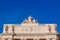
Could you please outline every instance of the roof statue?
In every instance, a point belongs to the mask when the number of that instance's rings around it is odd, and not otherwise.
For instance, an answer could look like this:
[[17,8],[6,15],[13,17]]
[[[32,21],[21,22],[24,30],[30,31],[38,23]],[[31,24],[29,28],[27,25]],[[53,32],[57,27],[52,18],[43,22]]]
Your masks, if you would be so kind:
[[37,23],[38,22],[34,19],[33,18],[33,23]]
[[30,15],[28,18],[28,22],[31,23],[32,23],[32,17]]
[[26,18],[23,22],[23,24],[31,23],[36,24],[37,24],[37,22],[34,18],[33,20],[33,17],[29,16],[27,20]]

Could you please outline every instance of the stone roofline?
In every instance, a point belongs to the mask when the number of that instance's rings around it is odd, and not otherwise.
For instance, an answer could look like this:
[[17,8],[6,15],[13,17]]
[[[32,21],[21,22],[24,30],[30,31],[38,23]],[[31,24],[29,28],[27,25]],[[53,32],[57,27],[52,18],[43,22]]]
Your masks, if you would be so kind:
[[53,25],[57,26],[57,24],[40,24],[36,21],[38,20],[33,19],[33,17],[29,16],[27,20],[26,18],[21,24],[3,24],[6,25],[11,25],[15,26],[13,25],[17,26],[17,25],[21,26],[25,25],[23,26],[31,25],[29,26],[33,25],[38,26],[47,25],[45,26]]

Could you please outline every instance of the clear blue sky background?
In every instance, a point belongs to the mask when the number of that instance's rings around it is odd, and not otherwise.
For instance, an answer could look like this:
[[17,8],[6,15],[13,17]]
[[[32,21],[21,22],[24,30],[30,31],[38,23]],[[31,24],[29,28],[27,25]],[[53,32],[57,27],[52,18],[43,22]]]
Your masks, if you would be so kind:
[[55,23],[59,26],[57,26],[57,31],[60,32],[60,1],[58,0],[0,0],[0,33],[4,32],[3,31],[3,25],[6,24],[19,24],[26,18],[31,15],[32,17],[37,19],[40,24],[42,23],[43,24],[51,23]]

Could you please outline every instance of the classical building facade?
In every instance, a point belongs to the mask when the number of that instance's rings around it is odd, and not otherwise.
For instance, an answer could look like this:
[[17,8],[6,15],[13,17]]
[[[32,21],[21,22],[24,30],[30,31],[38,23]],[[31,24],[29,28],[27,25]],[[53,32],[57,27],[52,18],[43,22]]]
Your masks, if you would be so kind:
[[4,24],[3,32],[0,36],[0,40],[59,40],[59,35],[57,31],[56,30],[57,24],[39,24],[34,18],[33,20],[31,16],[29,16],[27,20],[26,18],[21,24]]

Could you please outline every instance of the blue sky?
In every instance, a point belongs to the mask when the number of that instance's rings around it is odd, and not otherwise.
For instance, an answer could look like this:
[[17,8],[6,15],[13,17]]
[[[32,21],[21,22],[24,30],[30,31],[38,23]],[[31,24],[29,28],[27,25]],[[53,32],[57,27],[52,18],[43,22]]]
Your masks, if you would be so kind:
[[49,24],[53,23],[57,24],[57,31],[60,32],[60,1],[58,0],[0,0],[0,33],[4,32],[3,31],[3,25],[6,24],[20,24],[23,20],[29,16],[31,16],[36,19],[37,19],[40,24],[44,24],[51,23]]

